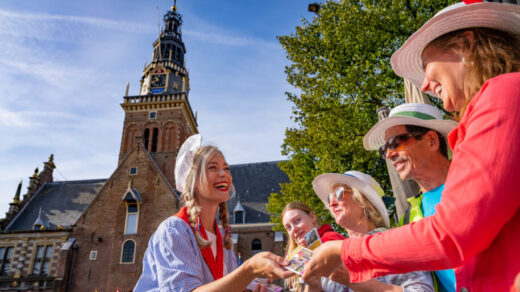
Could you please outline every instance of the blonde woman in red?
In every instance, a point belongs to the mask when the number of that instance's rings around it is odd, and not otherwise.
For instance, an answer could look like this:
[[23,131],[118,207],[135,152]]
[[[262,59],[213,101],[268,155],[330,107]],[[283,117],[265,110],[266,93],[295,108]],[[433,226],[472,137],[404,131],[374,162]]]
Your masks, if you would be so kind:
[[[232,178],[229,167],[221,151],[213,146],[201,146],[201,135],[194,135],[187,139],[179,151],[175,169],[176,187],[181,193],[185,205],[178,213],[163,221],[152,236],[143,260],[143,272],[133,291],[242,291],[257,277],[282,278],[289,277],[292,273],[282,267],[287,264],[284,259],[269,252],[258,253],[238,267],[232,247],[233,245],[228,224],[227,201],[233,189]],[[219,229],[216,219],[217,213],[224,232]],[[254,289],[260,291],[261,286]]]

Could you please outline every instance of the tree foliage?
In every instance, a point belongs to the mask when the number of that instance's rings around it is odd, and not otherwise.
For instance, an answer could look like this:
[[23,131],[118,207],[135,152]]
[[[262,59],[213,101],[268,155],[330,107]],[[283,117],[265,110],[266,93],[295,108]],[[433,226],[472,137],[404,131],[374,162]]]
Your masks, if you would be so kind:
[[455,0],[440,0],[350,1],[346,0],[339,2],[328,1],[322,4],[318,15],[311,20],[304,19],[292,35],[278,37],[291,63],[285,69],[288,82],[296,88],[298,92],[286,92],[288,100],[293,103],[292,116],[295,126],[286,130],[282,153],[290,159],[280,163],[281,169],[288,175],[290,182],[282,185],[280,193],[271,194],[267,208],[274,215],[271,222],[278,223],[274,229],[281,229],[280,214],[287,203],[297,201],[308,203],[323,220],[332,222],[330,215],[312,189],[312,181],[319,174],[331,172],[342,173],[349,170],[359,170],[370,174],[381,184],[387,195],[391,195],[391,188],[385,162],[376,153],[364,150],[362,143],[364,134],[377,122],[376,110],[383,106],[393,107],[404,102],[403,80],[392,72],[390,61],[391,54],[414,32],[435,13]]

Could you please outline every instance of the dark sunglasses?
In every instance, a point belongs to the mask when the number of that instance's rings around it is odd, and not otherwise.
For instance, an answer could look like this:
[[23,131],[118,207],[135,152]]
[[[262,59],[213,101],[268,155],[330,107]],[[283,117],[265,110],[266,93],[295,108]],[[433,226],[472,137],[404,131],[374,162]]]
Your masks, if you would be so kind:
[[406,134],[395,135],[397,136],[392,136],[388,141],[388,142],[379,148],[379,152],[382,158],[386,160],[386,154],[388,149],[393,150],[397,150],[398,151],[402,149],[406,146],[408,141],[413,137],[414,138],[422,136],[424,134],[412,133],[404,133]]
[[338,202],[342,200],[344,196],[345,192],[345,188],[343,187],[339,187],[335,189],[334,192],[329,194],[328,199],[328,204],[331,205],[332,198],[335,197],[336,201]]

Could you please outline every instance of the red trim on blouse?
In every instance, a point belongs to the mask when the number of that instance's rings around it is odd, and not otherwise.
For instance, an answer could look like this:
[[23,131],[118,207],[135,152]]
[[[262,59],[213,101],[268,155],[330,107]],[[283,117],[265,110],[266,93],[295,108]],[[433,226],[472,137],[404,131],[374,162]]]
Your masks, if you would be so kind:
[[[201,248],[201,252],[205,261],[211,272],[215,280],[222,278],[223,274],[223,243],[219,229],[217,224],[215,220],[215,230],[217,245],[217,254],[216,261],[210,245],[206,248]],[[189,220],[189,216],[187,212],[187,207],[183,207],[178,213],[173,215],[179,218],[186,222],[191,228],[194,233],[196,232],[193,227],[191,227]],[[200,234],[204,239],[208,240],[207,234],[203,225],[201,223],[200,228]]]

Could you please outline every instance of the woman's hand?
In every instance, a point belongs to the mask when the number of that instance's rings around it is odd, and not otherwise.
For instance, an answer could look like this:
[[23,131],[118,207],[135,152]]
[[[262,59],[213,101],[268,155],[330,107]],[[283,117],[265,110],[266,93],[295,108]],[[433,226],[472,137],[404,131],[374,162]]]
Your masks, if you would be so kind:
[[269,252],[262,252],[257,254],[245,262],[244,264],[249,272],[256,277],[279,278],[286,278],[292,276],[294,273],[283,268],[285,266],[289,264],[284,258],[280,257]]
[[350,281],[350,277],[349,272],[345,266],[344,265],[340,265],[329,277],[329,279],[335,282],[342,284],[346,286],[350,286],[351,285]]
[[313,251],[313,254],[311,260],[305,264],[303,277],[304,281],[313,282],[312,278],[314,277],[319,279],[321,277],[327,277],[339,267],[342,263],[340,254],[341,250],[342,240],[338,240],[336,241],[330,241],[326,242],[322,245]]

